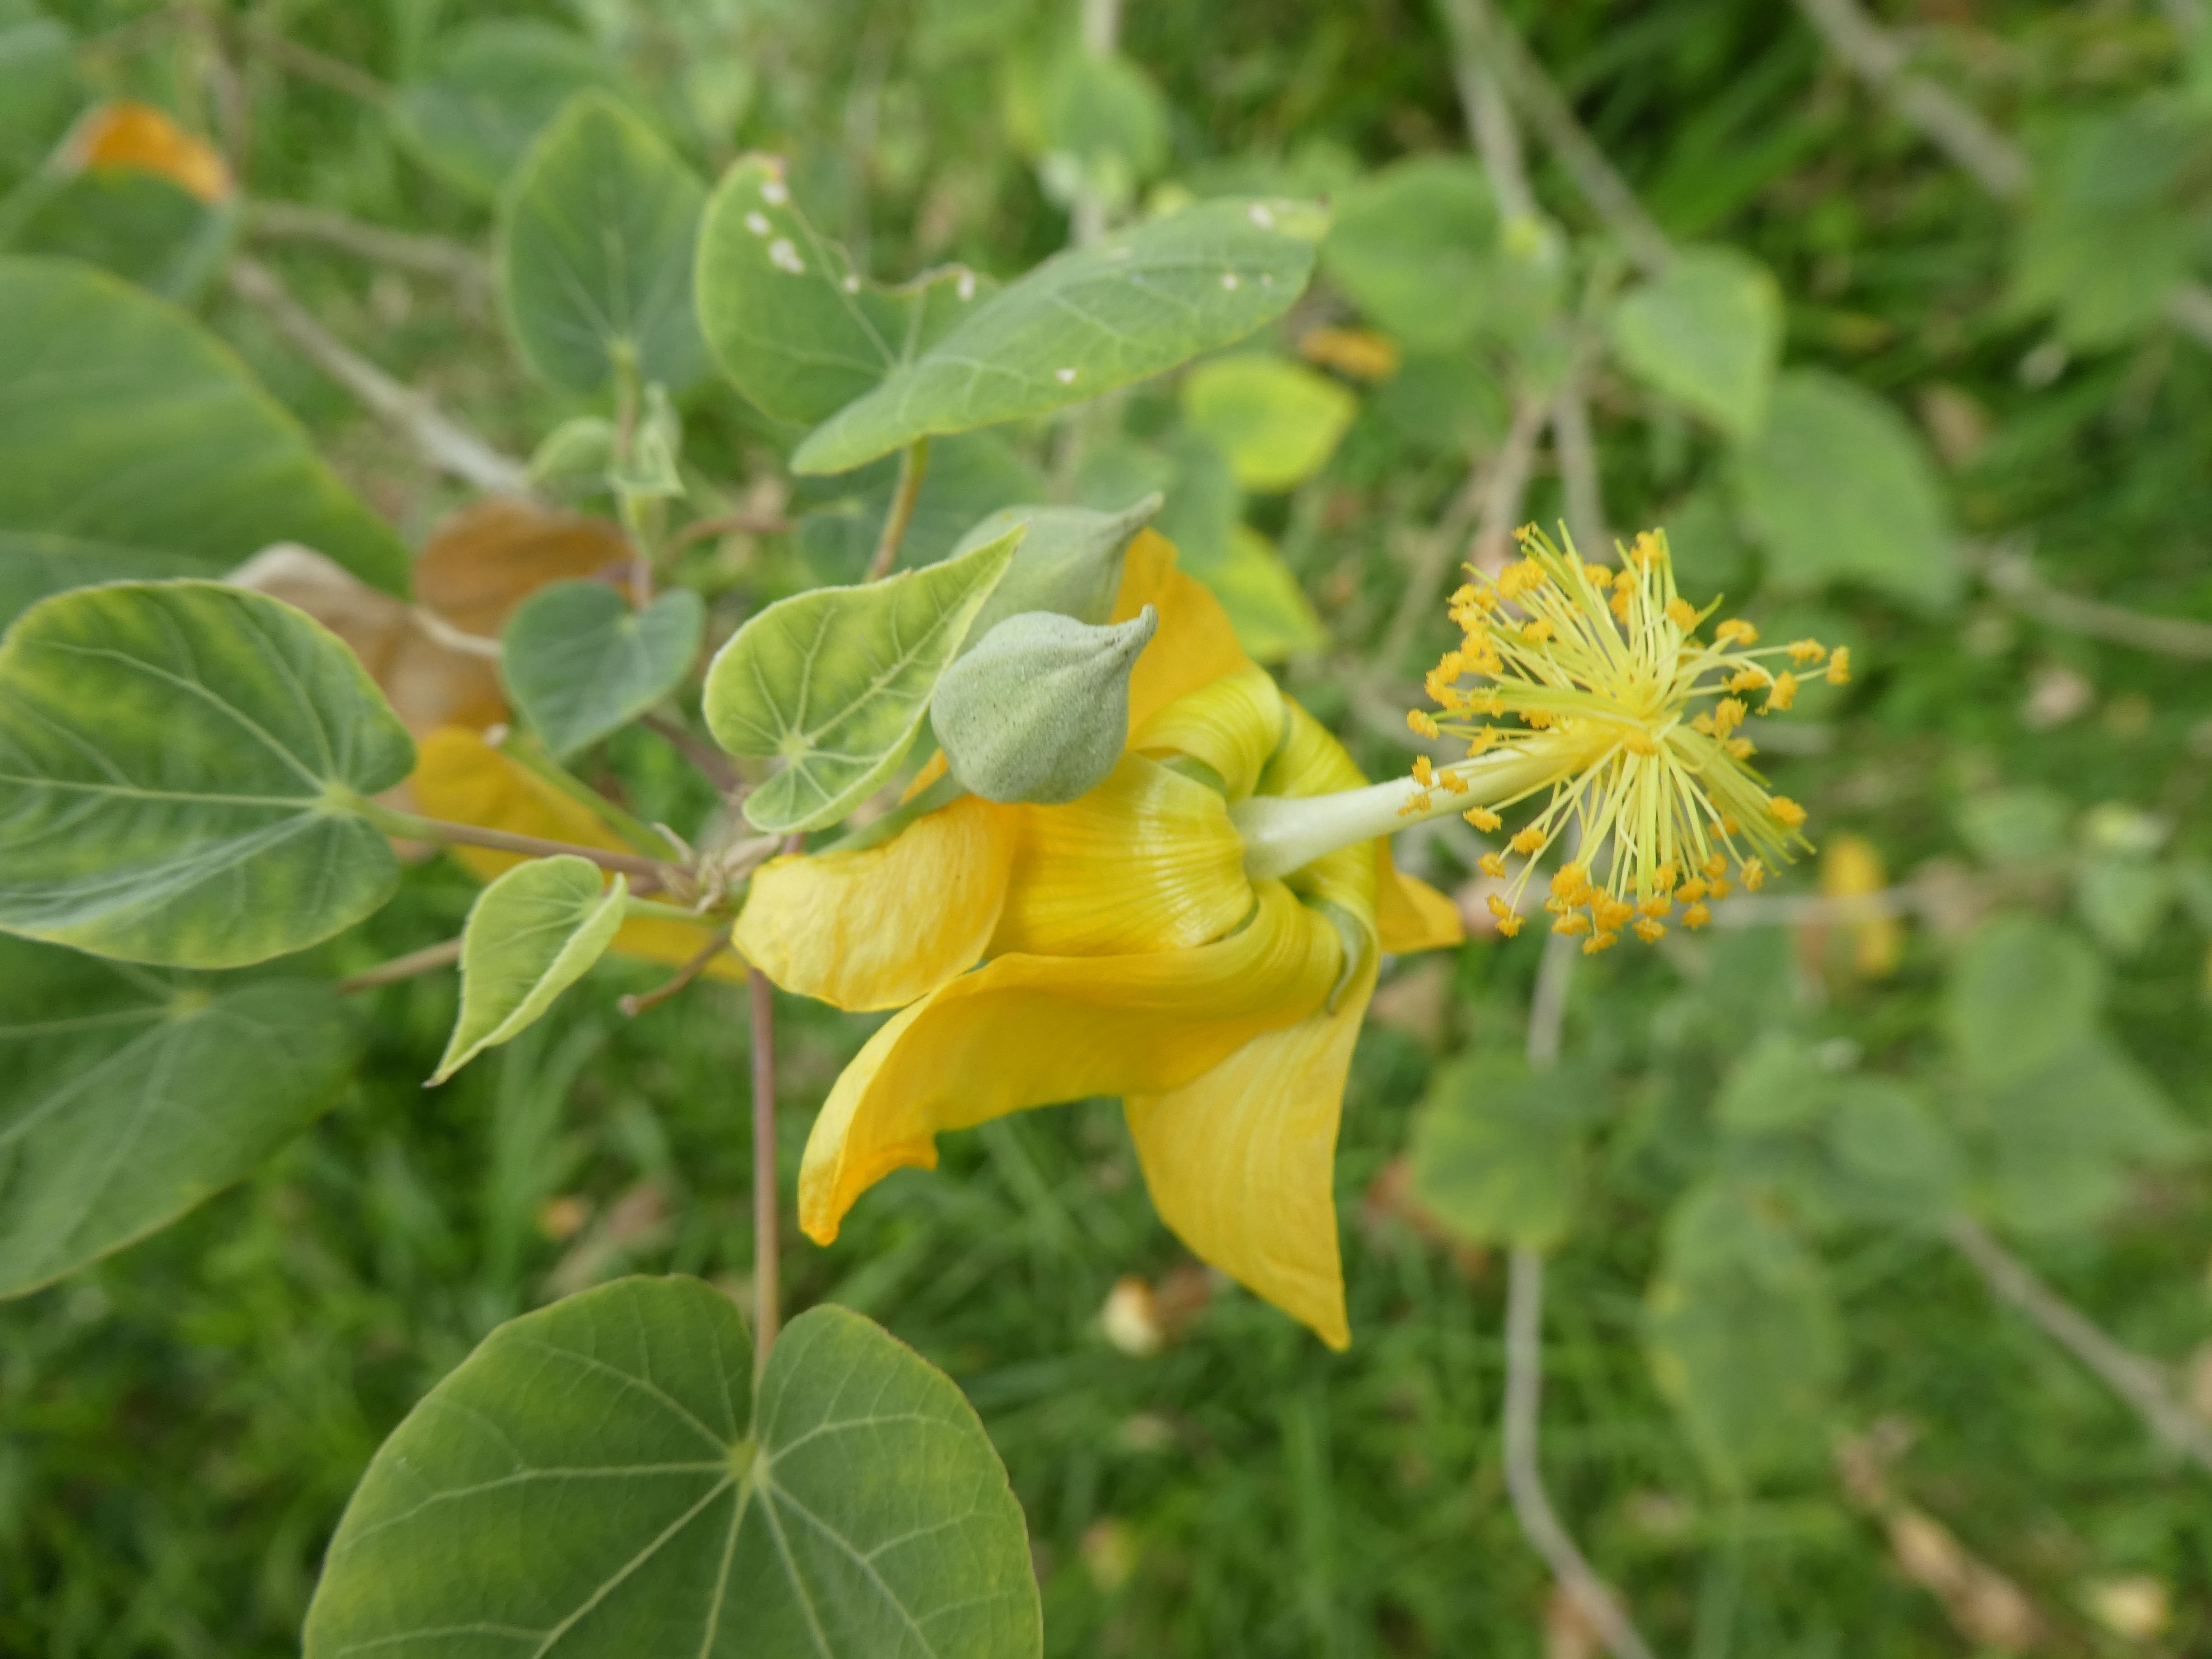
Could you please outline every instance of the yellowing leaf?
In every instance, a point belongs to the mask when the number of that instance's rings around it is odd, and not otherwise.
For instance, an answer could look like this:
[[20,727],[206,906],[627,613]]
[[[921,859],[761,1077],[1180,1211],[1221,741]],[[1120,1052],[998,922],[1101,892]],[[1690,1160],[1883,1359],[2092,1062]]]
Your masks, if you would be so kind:
[[1245,354],[1210,362],[1193,371],[1183,383],[1182,400],[1186,422],[1218,443],[1228,455],[1238,483],[1266,493],[1288,489],[1318,471],[1332,454],[1358,410],[1356,398],[1335,381],[1280,358]]
[[1309,331],[1298,342],[1300,354],[1310,362],[1340,372],[1353,379],[1373,383],[1387,381],[1396,374],[1403,356],[1397,342],[1386,333],[1372,329],[1325,327]]
[[518,498],[492,497],[466,506],[441,522],[424,545],[413,573],[417,600],[456,629],[490,641],[497,638],[513,610],[539,588],[561,580],[585,579],[627,566],[632,555],[618,527],[605,520],[550,510]]
[[137,170],[165,178],[204,203],[216,205],[231,197],[235,185],[223,157],[207,142],[182,130],[164,112],[153,106],[131,100],[118,100],[95,106],[82,119],[65,143],[62,157],[64,166],[89,170]]

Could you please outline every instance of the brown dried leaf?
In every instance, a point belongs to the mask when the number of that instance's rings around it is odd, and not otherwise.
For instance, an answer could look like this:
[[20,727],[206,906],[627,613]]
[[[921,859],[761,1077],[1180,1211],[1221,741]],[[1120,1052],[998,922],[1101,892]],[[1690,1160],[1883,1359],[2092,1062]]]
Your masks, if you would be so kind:
[[332,631],[353,650],[412,734],[419,739],[442,725],[481,729],[504,719],[507,711],[494,664],[486,659],[451,649],[426,635],[403,602],[368,586],[324,555],[298,544],[279,544],[264,550],[230,576],[231,584],[269,595],[301,610]]
[[473,503],[445,519],[425,544],[414,571],[414,585],[418,601],[457,630],[495,640],[514,607],[538,588],[557,580],[590,578],[628,565],[631,551],[619,529],[606,520],[545,508],[520,498],[494,496]]

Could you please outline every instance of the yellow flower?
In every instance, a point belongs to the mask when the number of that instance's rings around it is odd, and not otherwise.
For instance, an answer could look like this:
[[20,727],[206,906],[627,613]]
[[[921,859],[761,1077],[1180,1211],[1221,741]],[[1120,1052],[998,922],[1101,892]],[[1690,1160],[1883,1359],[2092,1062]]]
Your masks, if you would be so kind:
[[800,1225],[826,1244],[859,1195],[895,1168],[935,1165],[935,1135],[1014,1111],[1100,1094],[1121,1096],[1149,1189],[1160,1214],[1195,1252],[1341,1347],[1348,1342],[1332,1188],[1333,1158],[1345,1079],[1381,953],[1456,943],[1459,917],[1443,896],[1395,872],[1380,838],[1339,848],[1278,878],[1253,878],[1231,807],[1255,796],[1316,797],[1364,783],[1342,747],[1244,658],[1212,596],[1175,568],[1169,544],[1147,533],[1128,553],[1116,620],[1154,604],[1161,623],[1131,683],[1131,740],[1114,774],[1091,793],[1065,805],[1000,805],[968,796],[916,821],[880,848],[778,859],[758,872],[736,933],[742,950],[781,986],[849,1008],[900,1008],[839,1078],[813,1127],[799,1176]]

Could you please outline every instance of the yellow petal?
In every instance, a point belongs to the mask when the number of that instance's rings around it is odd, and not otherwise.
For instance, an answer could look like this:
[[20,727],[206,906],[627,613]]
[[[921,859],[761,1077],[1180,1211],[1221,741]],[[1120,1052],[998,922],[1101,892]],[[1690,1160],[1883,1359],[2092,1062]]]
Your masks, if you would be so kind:
[[1128,1097],[1126,1112],[1155,1206],[1169,1225],[1197,1255],[1315,1330],[1334,1349],[1349,1344],[1333,1188],[1333,1168],[1346,1077],[1376,973],[1371,957],[1331,1012],[1318,1010],[1292,1025],[1256,1036],[1203,1075],[1177,1090]]
[[1457,908],[1449,898],[1425,882],[1395,869],[1387,840],[1377,843],[1378,884],[1376,925],[1382,951],[1401,953],[1455,946],[1464,941],[1464,923]]
[[[1266,794],[1304,797],[1360,787],[1367,781],[1340,743],[1295,702],[1285,699],[1289,718],[1285,738],[1262,774],[1259,791]],[[1324,855],[1287,878],[1293,890],[1340,906],[1359,921],[1372,938],[1376,920],[1377,861],[1371,843],[1358,843]]]
[[991,939],[1005,900],[1018,818],[1014,811],[969,795],[928,814],[881,846],[860,851],[778,857],[757,872],[734,933],[740,949],[780,987],[850,1010],[896,1008],[920,998],[975,963]]
[[935,1165],[934,1135],[1021,1109],[1096,1095],[1166,1091],[1188,1084],[1261,1032],[1296,1023],[1321,1004],[1337,976],[1340,947],[1330,925],[1300,905],[1279,883],[1264,885],[1251,924],[1227,938],[1194,949],[1094,958],[1018,955],[998,958],[948,983],[885,1024],[840,1077],[812,1129],[799,1179],[799,1222],[811,1238],[828,1244],[858,1195],[895,1168]]
[[1193,690],[1250,665],[1225,612],[1205,586],[1176,568],[1176,550],[1164,538],[1148,530],[1139,533],[1125,554],[1121,584],[1110,620],[1118,623],[1135,617],[1147,603],[1156,607],[1159,620],[1158,632],[1138,659],[1129,686],[1131,730],[1139,729],[1157,711]]
[[989,955],[1087,956],[1184,949],[1221,938],[1245,920],[1254,904],[1252,889],[1243,872],[1243,848],[1220,794],[1142,756],[1124,755],[1105,782],[1072,804],[1012,809],[1018,826],[1012,874]]
[[[632,851],[586,809],[489,745],[475,732],[448,726],[433,732],[418,744],[417,767],[409,781],[420,811],[433,818],[555,840],[608,851]],[[717,931],[710,927],[646,917],[624,922],[609,947],[617,953],[678,966],[690,962]],[[526,860],[526,855],[454,846],[450,854],[478,879],[487,881]],[[705,970],[713,978],[742,978],[745,964],[736,951],[726,951]]]
[[1256,666],[1248,666],[1174,701],[1133,731],[1128,746],[1132,751],[1153,755],[1180,754],[1202,763],[1222,778],[1231,801],[1244,799],[1255,793],[1261,773],[1285,736],[1285,702],[1272,677]]

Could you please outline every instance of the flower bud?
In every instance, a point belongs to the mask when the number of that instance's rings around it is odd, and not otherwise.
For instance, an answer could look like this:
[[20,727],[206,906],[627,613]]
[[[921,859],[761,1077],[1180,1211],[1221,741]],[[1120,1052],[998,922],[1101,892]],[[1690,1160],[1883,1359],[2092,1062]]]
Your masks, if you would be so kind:
[[969,631],[970,650],[998,623],[1024,612],[1054,612],[1088,623],[1103,623],[1110,615],[1120,586],[1123,556],[1130,543],[1158,511],[1164,498],[1156,491],[1119,513],[1109,514],[1069,507],[1018,506],[994,513],[972,529],[955,550],[955,556],[999,537],[1017,525],[1026,524],[1029,528],[1009,569]]
[[1137,618],[1116,626],[1092,626],[1059,613],[1034,611],[1012,617],[995,627],[939,678],[931,704],[934,728],[955,779],[978,796],[1002,803],[1064,804],[1088,793],[1112,772],[1127,739],[1129,678],[1139,654],[1157,630],[1158,615],[1148,605]]

